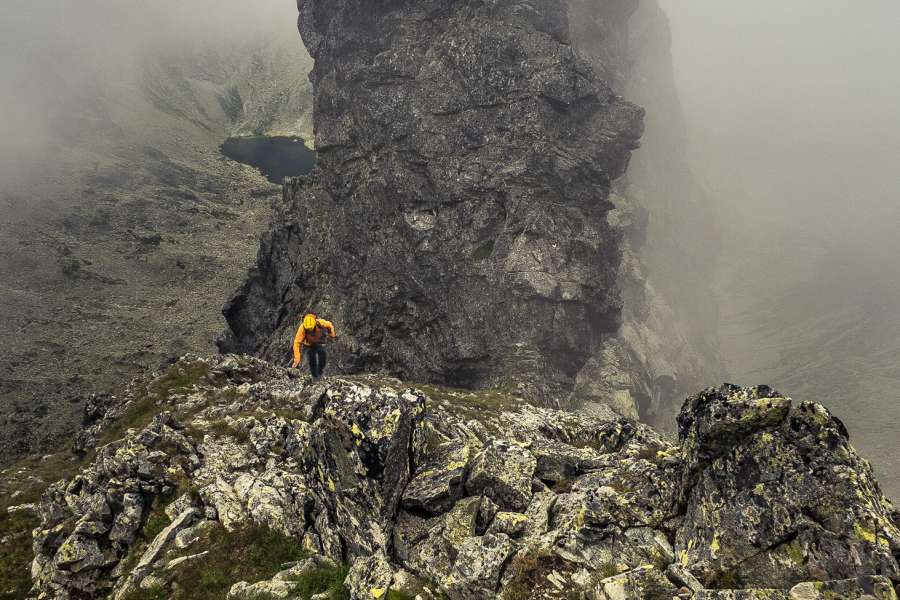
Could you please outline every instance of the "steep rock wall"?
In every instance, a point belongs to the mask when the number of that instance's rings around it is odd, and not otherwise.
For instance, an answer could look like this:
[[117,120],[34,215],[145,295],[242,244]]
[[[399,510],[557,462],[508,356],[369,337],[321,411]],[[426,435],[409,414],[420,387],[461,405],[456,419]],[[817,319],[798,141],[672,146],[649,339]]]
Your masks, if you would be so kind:
[[341,370],[387,370],[407,378],[474,387],[515,383],[547,401],[565,396],[582,366],[620,326],[621,299],[616,281],[620,262],[621,230],[608,224],[611,182],[623,174],[642,131],[642,109],[623,100],[572,47],[567,2],[405,1],[374,7],[359,0],[332,1],[300,0],[300,31],[314,59],[315,120],[319,165],[311,177],[290,183],[262,242],[257,266],[224,312],[231,328],[219,346],[285,361],[300,313],[311,309],[337,320],[345,336],[334,352]]
[[668,18],[655,0],[609,2],[601,13],[593,0],[573,0],[570,7],[576,49],[598,70],[602,70],[617,92],[633,99],[646,109],[645,133],[627,174],[615,183],[612,199],[617,209],[610,214],[611,223],[623,233],[622,257],[618,281],[623,297],[622,326],[617,336],[606,339],[602,350],[592,357],[577,378],[576,394],[579,399],[608,402],[621,412],[669,426],[683,397],[722,378],[717,345],[717,306],[711,288],[718,244],[714,202],[700,188],[685,159],[688,144],[680,102],[675,85]]

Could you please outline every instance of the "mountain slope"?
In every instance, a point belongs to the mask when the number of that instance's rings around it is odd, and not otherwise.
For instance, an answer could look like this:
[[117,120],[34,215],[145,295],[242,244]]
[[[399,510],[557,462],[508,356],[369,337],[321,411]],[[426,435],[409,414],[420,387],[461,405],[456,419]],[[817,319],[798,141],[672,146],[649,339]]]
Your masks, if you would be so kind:
[[281,192],[253,170],[222,158],[218,149],[225,138],[236,133],[310,135],[308,57],[297,40],[219,40],[209,43],[181,39],[170,48],[143,52],[120,68],[104,70],[105,60],[97,60],[97,73],[83,73],[94,65],[79,67],[78,93],[64,89],[54,113],[43,115],[55,135],[38,162],[3,180],[0,202],[0,338],[0,464],[5,465],[17,455],[58,448],[78,425],[86,397],[92,393],[110,393],[139,373],[187,351],[210,352],[223,325],[219,308],[251,263],[272,200]]

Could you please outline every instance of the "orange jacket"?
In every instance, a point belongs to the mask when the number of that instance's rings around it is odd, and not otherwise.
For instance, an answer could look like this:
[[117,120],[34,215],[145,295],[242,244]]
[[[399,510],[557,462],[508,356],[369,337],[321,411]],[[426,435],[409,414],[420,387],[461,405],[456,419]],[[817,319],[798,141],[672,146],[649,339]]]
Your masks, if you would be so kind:
[[336,337],[335,328],[331,322],[323,319],[317,319],[317,327],[308,333],[301,323],[296,333],[293,344],[294,359],[295,363],[299,363],[302,358],[302,349],[304,346],[308,347],[320,344],[324,342],[326,337],[326,331],[331,338]]

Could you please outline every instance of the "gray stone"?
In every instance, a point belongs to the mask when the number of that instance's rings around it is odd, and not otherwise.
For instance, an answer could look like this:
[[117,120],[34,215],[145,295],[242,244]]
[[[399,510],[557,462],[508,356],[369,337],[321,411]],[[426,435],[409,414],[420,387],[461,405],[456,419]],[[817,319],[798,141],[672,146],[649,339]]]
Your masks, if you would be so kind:
[[868,576],[859,578],[824,582],[804,582],[793,587],[790,591],[789,600],[830,600],[837,597],[843,600],[896,600],[897,596],[892,582],[885,577],[877,576]]
[[436,515],[446,511],[463,495],[466,470],[473,453],[471,447],[465,440],[455,439],[442,444],[425,455],[423,463],[411,480],[403,493],[402,503],[405,508],[424,510]]
[[487,444],[479,455],[473,460],[465,487],[467,492],[474,495],[484,494],[489,497],[503,509],[522,512],[527,509],[531,499],[531,482],[537,462],[528,450],[519,445],[502,441],[494,441]]
[[383,554],[380,553],[367,558],[358,558],[354,562],[345,581],[345,585],[349,590],[351,600],[377,600],[385,598],[392,582],[393,572],[388,560]]
[[463,600],[493,597],[498,587],[502,566],[515,549],[514,545],[505,534],[487,534],[484,536],[468,538],[461,546],[452,569],[443,582],[453,600]]
[[651,566],[642,566],[624,573],[601,580],[598,585],[601,600],[635,600],[649,598],[670,598],[676,595],[678,591],[660,571]]

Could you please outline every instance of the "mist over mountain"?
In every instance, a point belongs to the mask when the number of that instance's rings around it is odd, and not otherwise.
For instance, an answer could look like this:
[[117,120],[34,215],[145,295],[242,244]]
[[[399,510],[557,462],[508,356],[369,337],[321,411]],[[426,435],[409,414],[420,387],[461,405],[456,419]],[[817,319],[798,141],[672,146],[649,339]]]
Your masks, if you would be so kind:
[[860,5],[837,1],[760,2],[662,1],[672,23],[675,75],[686,116],[690,166],[716,200],[723,234],[717,286],[721,309],[721,355],[732,379],[745,383],[767,381],[802,398],[816,398],[827,403],[849,426],[856,442],[873,460],[883,483],[896,496],[900,488],[898,453],[900,416],[900,173],[900,71],[896,67],[900,5],[886,0]]
[[225,159],[218,148],[230,136],[262,135],[311,137],[309,57],[296,35],[294,6],[280,2],[121,2],[90,0],[83,2],[41,3],[14,1],[6,3],[0,29],[0,69],[4,82],[0,95],[0,319],[0,462],[5,464],[24,452],[53,449],[70,439],[89,393],[117,393],[131,377],[185,351],[211,351],[222,326],[220,307],[252,261],[259,233],[280,190],[251,168]]

